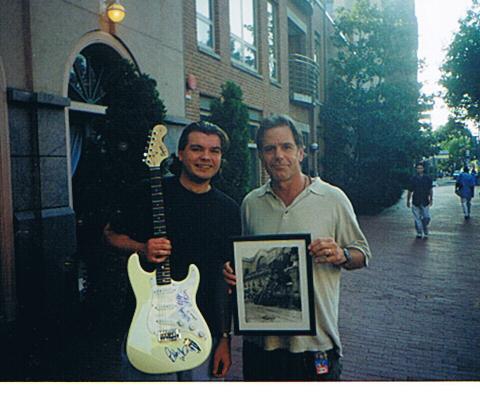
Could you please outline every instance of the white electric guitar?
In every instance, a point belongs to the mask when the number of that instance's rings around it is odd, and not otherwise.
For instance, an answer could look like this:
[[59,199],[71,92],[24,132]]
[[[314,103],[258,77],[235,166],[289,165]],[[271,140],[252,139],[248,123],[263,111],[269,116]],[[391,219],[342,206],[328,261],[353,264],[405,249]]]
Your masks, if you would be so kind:
[[[132,365],[140,371],[153,374],[162,373],[169,373],[192,369],[203,363],[209,356],[212,345],[212,338],[208,327],[196,304],[196,297],[200,276],[198,268],[191,263],[186,279],[178,282],[171,279],[169,259],[158,265],[154,272],[146,272],[141,266],[138,254],[134,253],[128,260],[128,274],[136,299],[136,307],[129,331],[126,346],[127,355]],[[163,125],[156,125],[151,132],[148,148],[144,162],[149,166],[151,189],[154,237],[166,237],[166,228],[160,164],[168,157],[168,151],[163,141],[167,131]]]

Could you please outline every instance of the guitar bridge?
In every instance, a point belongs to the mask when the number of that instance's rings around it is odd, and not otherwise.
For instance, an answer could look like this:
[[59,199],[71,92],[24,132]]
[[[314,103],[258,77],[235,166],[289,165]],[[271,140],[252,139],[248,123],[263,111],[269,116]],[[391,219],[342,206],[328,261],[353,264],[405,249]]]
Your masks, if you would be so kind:
[[170,329],[168,330],[162,330],[157,333],[157,339],[159,342],[174,341],[175,341],[181,338],[180,330],[176,329]]

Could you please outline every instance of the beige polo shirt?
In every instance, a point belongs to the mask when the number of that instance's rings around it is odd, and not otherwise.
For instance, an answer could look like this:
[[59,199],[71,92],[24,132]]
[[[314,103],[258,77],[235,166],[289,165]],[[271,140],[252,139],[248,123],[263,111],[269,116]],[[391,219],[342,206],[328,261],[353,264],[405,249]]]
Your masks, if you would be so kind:
[[[274,193],[269,182],[248,194],[242,204],[242,226],[244,235],[278,234],[283,233],[310,233],[312,241],[320,237],[332,237],[339,246],[358,249],[365,255],[367,263],[371,255],[367,241],[360,228],[352,206],[348,198],[340,189],[329,184],[318,178],[314,178],[311,184],[287,207]],[[314,303],[317,332],[316,336],[267,336],[263,338],[263,345],[266,350],[273,350],[279,348],[288,349],[292,352],[327,350],[337,346],[341,353],[341,345],[338,328],[338,315],[341,268],[331,264],[313,264],[314,294]],[[261,338],[246,338],[260,344]]]

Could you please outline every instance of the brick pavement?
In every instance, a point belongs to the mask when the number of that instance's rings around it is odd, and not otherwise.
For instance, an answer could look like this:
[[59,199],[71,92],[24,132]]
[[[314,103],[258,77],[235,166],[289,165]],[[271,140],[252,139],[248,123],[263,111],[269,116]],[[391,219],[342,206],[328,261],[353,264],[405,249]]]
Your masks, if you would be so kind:
[[344,348],[344,380],[479,380],[480,374],[480,208],[476,197],[474,201],[471,221],[464,221],[459,199],[453,194],[453,182],[434,188],[434,204],[431,210],[432,220],[429,240],[416,240],[411,211],[405,207],[405,198],[396,205],[377,216],[360,218],[361,225],[370,243],[375,258],[367,269],[343,274],[340,314],[340,330]]
[[[343,273],[341,294],[339,323],[344,352],[344,380],[363,381],[480,380],[480,206],[476,196],[472,209],[472,219],[465,223],[458,198],[453,193],[453,182],[445,180],[435,189],[430,238],[426,240],[416,240],[411,211],[405,207],[405,197],[396,205],[376,216],[366,216],[358,218],[375,256],[367,269]],[[230,373],[229,380],[241,380],[241,338],[234,338],[233,347],[234,366]]]
[[[480,240],[480,206],[477,196],[474,201],[472,219],[464,222],[458,198],[453,193],[453,184],[435,188],[430,239],[425,241],[416,239],[411,211],[405,207],[405,199],[379,215],[358,218],[371,246],[374,257],[368,269],[343,273],[340,306],[340,331],[344,348],[344,380],[358,381],[399,380],[479,380],[480,376]],[[18,354],[12,345],[12,355],[2,351],[7,361],[4,365],[8,371],[0,373],[0,380],[35,380],[114,381],[120,379],[118,354],[123,332],[114,326],[109,328],[97,326],[95,330],[73,329],[45,346],[47,353],[42,363],[43,355],[22,347],[23,354]],[[232,343],[234,364],[227,380],[242,380],[241,366],[241,337],[234,337]],[[52,347],[64,349],[55,359],[50,353]],[[28,343],[25,338],[20,342]]]

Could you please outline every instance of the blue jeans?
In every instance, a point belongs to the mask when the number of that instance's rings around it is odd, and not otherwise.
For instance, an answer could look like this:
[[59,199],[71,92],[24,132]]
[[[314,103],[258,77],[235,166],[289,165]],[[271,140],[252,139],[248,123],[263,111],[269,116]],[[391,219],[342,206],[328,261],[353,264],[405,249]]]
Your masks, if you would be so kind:
[[461,197],[461,202],[464,214],[464,216],[468,217],[470,216],[471,208],[471,198],[469,198]]
[[428,235],[428,226],[431,219],[429,211],[429,206],[418,206],[412,205],[412,211],[414,216],[417,235],[423,235],[422,234]]
[[141,372],[132,366],[128,359],[126,352],[126,337],[122,344],[121,353],[121,377],[122,381],[201,381],[223,381],[223,378],[216,378],[211,374],[214,352],[217,344],[217,340],[213,339],[212,350],[210,355],[204,363],[197,367],[191,370],[176,372],[177,373],[159,374],[149,374]]

